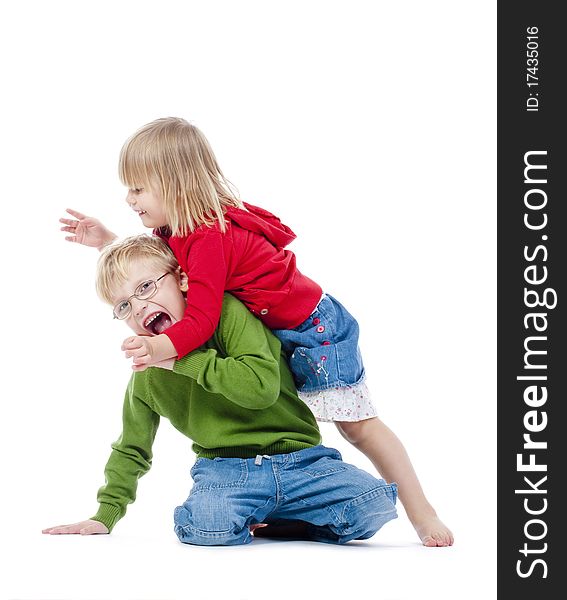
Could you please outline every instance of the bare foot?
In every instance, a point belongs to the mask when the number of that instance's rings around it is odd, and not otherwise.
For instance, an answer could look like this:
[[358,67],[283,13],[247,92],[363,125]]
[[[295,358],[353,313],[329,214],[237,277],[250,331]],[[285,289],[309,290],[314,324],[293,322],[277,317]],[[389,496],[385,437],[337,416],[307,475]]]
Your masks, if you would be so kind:
[[418,522],[413,523],[414,527],[424,546],[431,547],[444,547],[453,545],[454,541],[454,536],[447,526],[436,516],[430,516]]

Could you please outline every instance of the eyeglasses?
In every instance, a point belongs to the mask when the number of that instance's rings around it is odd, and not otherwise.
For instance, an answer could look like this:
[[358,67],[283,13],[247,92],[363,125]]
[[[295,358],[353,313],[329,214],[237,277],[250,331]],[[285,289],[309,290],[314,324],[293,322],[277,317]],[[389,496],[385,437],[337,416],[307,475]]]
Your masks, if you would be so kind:
[[132,309],[132,305],[130,301],[132,298],[136,298],[140,300],[147,300],[154,296],[158,290],[157,284],[162,278],[171,273],[167,272],[155,280],[147,280],[138,285],[133,294],[126,299],[121,301],[114,306],[113,313],[115,319],[124,320],[130,316]]

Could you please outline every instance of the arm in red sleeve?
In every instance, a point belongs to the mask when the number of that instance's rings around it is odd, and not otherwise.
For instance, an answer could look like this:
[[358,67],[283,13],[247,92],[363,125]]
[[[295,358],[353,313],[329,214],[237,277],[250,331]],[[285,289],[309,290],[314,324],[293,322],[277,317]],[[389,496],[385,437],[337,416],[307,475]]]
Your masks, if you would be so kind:
[[183,319],[173,325],[164,332],[170,339],[176,349],[178,358],[182,358],[200,346],[212,336],[220,319],[224,291],[227,278],[227,263],[222,233],[214,228],[196,231],[189,236],[179,251],[171,244],[178,260],[188,277],[187,306]]

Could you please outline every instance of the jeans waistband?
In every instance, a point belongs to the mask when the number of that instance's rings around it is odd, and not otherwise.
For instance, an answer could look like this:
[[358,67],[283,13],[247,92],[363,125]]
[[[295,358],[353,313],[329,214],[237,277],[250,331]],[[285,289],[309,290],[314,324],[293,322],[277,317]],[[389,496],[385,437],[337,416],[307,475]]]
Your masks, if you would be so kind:
[[311,461],[326,456],[328,456],[342,461],[342,456],[338,450],[321,445],[317,445],[290,453],[267,455],[269,454],[259,454],[251,460],[254,460],[255,465],[261,465],[264,459],[270,460],[272,463],[285,464],[293,463],[298,464],[304,461]]

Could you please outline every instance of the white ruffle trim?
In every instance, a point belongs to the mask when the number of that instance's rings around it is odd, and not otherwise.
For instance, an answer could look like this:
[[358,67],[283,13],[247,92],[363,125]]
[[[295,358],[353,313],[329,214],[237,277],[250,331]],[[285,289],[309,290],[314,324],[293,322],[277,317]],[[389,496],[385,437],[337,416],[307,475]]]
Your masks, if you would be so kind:
[[308,405],[318,421],[325,422],[343,421],[350,422],[360,421],[377,416],[377,412],[374,406],[367,386],[365,381],[351,386],[338,387],[312,392],[298,392],[299,397]]

